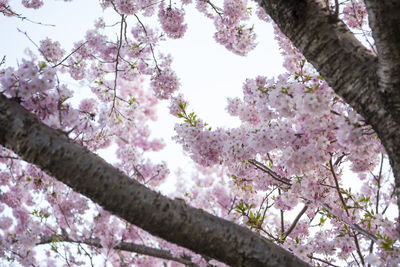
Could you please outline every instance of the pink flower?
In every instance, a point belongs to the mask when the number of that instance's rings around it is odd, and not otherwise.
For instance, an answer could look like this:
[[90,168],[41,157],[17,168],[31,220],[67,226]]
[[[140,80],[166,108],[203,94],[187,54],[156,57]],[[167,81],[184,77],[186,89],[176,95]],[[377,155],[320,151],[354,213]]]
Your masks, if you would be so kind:
[[[179,94],[179,95],[175,97],[171,97],[169,109],[171,114],[175,116],[177,116],[177,114],[182,113],[187,106],[187,101],[185,100],[184,99],[182,94]],[[182,108],[183,106],[183,110]]]
[[22,4],[27,8],[31,8],[36,9],[40,8],[43,4],[43,1],[41,0],[22,0]]
[[168,37],[175,39],[181,38],[184,34],[187,28],[187,24],[183,24],[184,18],[184,10],[182,9],[173,8],[170,6],[166,8],[164,2],[161,2],[159,11],[158,16],[160,22],[163,30],[164,30]]
[[123,14],[130,15],[135,14],[138,10],[137,1],[133,0],[116,0],[115,3],[116,6],[120,13],[121,12]]
[[151,86],[157,98],[164,99],[168,99],[172,93],[179,89],[179,82],[177,77],[174,71],[168,67],[166,67],[159,72],[153,75],[151,79]]
[[62,59],[63,56],[65,51],[60,48],[60,43],[56,41],[57,42],[52,42],[51,39],[47,38],[41,41],[40,42],[40,47],[39,49],[42,54],[45,58],[47,60],[54,63]]

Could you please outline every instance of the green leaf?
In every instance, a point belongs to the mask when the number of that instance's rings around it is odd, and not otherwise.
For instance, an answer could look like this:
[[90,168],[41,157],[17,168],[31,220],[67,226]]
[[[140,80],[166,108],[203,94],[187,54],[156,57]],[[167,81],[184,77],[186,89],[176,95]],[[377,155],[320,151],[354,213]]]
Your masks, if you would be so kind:
[[309,87],[305,87],[307,88],[306,92],[305,90],[304,93],[312,93],[313,92],[313,88]]
[[47,66],[46,62],[41,62],[39,66],[40,70],[41,70],[47,67]]

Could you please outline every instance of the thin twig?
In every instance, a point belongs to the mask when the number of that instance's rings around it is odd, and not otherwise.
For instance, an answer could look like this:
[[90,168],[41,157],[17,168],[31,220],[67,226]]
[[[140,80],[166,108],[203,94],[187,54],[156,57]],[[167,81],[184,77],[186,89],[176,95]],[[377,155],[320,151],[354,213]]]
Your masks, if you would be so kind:
[[5,64],[6,60],[6,57],[5,54],[0,62],[0,66],[4,64]]
[[[338,194],[344,208],[347,215],[348,216],[350,217],[350,215],[346,204],[340,191],[340,189],[338,181],[334,167],[332,163],[332,157],[329,161],[330,170],[333,176]],[[356,246],[357,252],[357,253],[359,256],[363,265],[365,265],[364,259],[360,249],[358,239],[356,235],[354,233],[354,241]]]
[[52,67],[54,68],[60,65],[72,55],[76,52],[83,46],[87,43],[87,41],[83,43],[75,49],[68,55],[58,63]]
[[294,229],[298,222],[302,216],[306,211],[308,208],[308,207],[306,204],[296,217],[295,219],[289,228],[284,234],[282,238],[283,240],[287,239],[285,238],[290,235],[290,234]]
[[349,227],[366,237],[376,242],[378,239],[376,236],[369,232],[363,229],[359,226],[355,224],[349,223],[346,222],[339,217],[334,214],[331,207],[327,204],[323,203],[325,204],[322,204],[323,208],[324,208],[333,216],[349,226]]
[[[281,208],[280,211],[280,217],[281,229],[281,233],[283,236],[285,232],[284,221],[284,212]],[[281,191],[282,190],[278,189],[278,194],[281,195]]]
[[[175,261],[184,264],[188,266],[198,267],[198,265],[194,263],[190,260],[183,258],[178,258],[173,256],[170,251],[151,247],[134,243],[126,242],[121,242],[116,245],[113,249],[136,253],[163,259]],[[54,242],[65,242],[83,244],[99,248],[102,248],[102,246],[99,238],[95,238],[78,240],[72,239],[68,236],[62,235],[61,236],[57,235],[58,236],[51,236],[43,237],[37,245],[50,244]]]
[[285,184],[290,186],[292,185],[290,180],[286,178],[280,176],[276,173],[263,164],[253,159],[251,159],[247,161],[257,168],[267,173],[274,179]]
[[122,45],[123,32],[125,17],[125,15],[121,15],[121,23],[119,39],[115,64],[115,71],[114,84],[113,91],[114,93],[113,98],[113,102],[112,107],[110,111],[110,116],[115,107],[115,102],[117,93],[116,91],[118,76],[118,68],[119,62],[120,52]]
[[340,266],[332,264],[331,262],[325,260],[312,256],[308,256],[310,259],[319,261],[329,265],[329,266],[340,267]]
[[[11,15],[20,19],[22,20],[20,21],[27,21],[31,23],[40,25],[45,26],[55,27],[57,25],[45,23],[34,21],[22,15],[17,13],[12,10],[11,9],[9,5],[1,4],[0,3],[0,7],[1,7],[8,11]],[[4,14],[3,10],[0,10],[0,12]]]
[[[161,70],[159,66],[158,65],[157,60],[155,56],[152,43],[149,43],[149,44],[151,50],[152,56],[156,66],[156,68],[159,74],[161,71]],[[147,38],[148,36],[148,34],[146,29],[144,25],[136,14],[134,14],[134,15],[138,21],[142,28],[146,36]]]

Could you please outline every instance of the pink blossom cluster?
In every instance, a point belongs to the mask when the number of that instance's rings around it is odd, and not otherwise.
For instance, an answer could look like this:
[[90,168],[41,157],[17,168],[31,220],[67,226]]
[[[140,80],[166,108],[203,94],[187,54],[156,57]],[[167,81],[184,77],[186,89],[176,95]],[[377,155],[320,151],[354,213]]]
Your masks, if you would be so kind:
[[[115,2],[115,6],[119,13],[126,15],[132,15],[141,12],[146,16],[152,16],[154,13],[156,4],[154,0],[116,0]],[[112,1],[104,1],[102,5],[104,9],[105,8],[110,7],[110,2]]]
[[27,100],[33,97],[37,97],[39,93],[40,94],[45,94],[47,90],[51,89],[55,83],[55,70],[49,67],[43,62],[38,65],[31,61],[23,60],[17,71],[11,67],[7,68],[0,77],[0,83],[4,93],[9,96],[14,97],[22,98],[23,100]]
[[345,4],[343,11],[344,16],[343,18],[346,23],[349,27],[358,29],[363,27],[367,22],[366,17],[367,19],[367,12],[365,8],[364,3],[363,1],[350,1]]
[[162,28],[167,35],[167,36],[171,38],[176,39],[182,38],[187,29],[187,25],[183,24],[184,20],[184,10],[182,9],[174,8],[170,6],[166,7],[165,6],[164,2],[161,2],[159,9],[158,17],[161,24]]
[[178,94],[177,96],[172,96],[170,99],[170,104],[169,109],[171,114],[175,116],[179,115],[178,114],[183,112],[186,108],[188,104],[188,103],[184,98],[182,94]]
[[225,0],[223,4],[223,12],[226,17],[228,21],[226,24],[229,25],[229,24],[236,25],[239,21],[248,19],[249,17],[247,7],[247,0]]
[[248,28],[244,25],[239,25],[235,24],[234,26],[229,25],[229,20],[228,25],[226,24],[227,20],[217,19],[215,23],[217,30],[214,36],[216,41],[224,46],[229,50],[239,55],[244,56],[250,51],[256,47],[256,43],[255,42],[256,36],[252,28]]
[[176,91],[177,91],[180,85],[178,78],[175,72],[170,68],[171,61],[170,57],[165,57],[157,70],[151,78],[151,87],[153,90],[156,97],[160,99],[167,99]]
[[47,61],[55,63],[61,60],[65,52],[65,51],[60,48],[60,43],[56,41],[54,42],[50,40],[52,39],[47,38],[41,41],[40,42],[40,47],[39,49],[40,51]]
[[21,0],[21,3],[27,8],[31,8],[36,9],[40,8],[44,4],[42,0]]
[[217,31],[214,36],[216,41],[224,46],[229,50],[236,54],[243,56],[247,55],[248,52],[255,48],[256,44],[255,42],[256,36],[253,27],[246,26],[243,22],[249,18],[249,11],[247,7],[247,0],[225,0],[223,7],[223,17],[215,17],[215,24]]
[[116,6],[120,13],[121,12],[123,14],[130,15],[135,14],[138,10],[138,6],[136,1],[130,0],[116,0],[115,3]]
[[8,2],[10,1],[8,0],[0,0],[0,13],[1,13],[5,16],[10,17],[15,16],[15,12],[11,9]]

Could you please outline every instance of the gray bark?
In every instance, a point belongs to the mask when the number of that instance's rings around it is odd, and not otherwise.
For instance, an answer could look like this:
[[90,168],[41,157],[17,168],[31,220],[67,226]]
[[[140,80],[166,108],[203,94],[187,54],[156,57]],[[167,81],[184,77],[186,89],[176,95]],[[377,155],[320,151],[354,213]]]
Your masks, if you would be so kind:
[[246,228],[212,215],[202,210],[190,207],[176,200],[172,200],[143,186],[80,145],[73,142],[62,132],[51,128],[45,125],[34,115],[30,113],[15,102],[0,94],[0,144],[12,150],[26,161],[34,164],[50,175],[69,186],[75,191],[84,195],[116,215],[154,235],[203,255],[213,258],[232,266],[310,266],[289,252],[267,240]]
[[[399,70],[400,61],[399,7],[399,1],[366,1],[368,13],[372,16],[371,25],[374,36],[377,40],[378,58],[369,52],[354,36],[343,22],[314,0],[256,0],[271,17],[281,30],[303,54],[339,96],[340,96],[360,114],[364,117],[365,121],[372,126],[388,153],[395,179],[397,202],[400,209],[400,115],[399,107],[400,101],[400,74]],[[385,25],[393,28],[393,30],[386,29]]]
[[378,53],[378,72],[377,70],[379,89],[383,96],[385,96],[386,103],[392,113],[394,118],[399,122],[400,120],[400,14],[400,1],[394,0],[365,0],[368,13],[370,28],[372,29],[372,33]]

